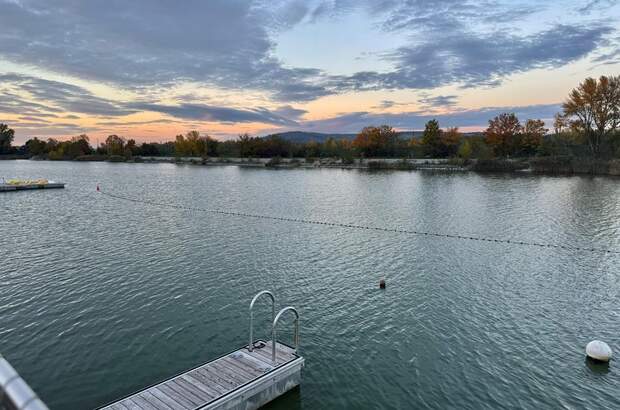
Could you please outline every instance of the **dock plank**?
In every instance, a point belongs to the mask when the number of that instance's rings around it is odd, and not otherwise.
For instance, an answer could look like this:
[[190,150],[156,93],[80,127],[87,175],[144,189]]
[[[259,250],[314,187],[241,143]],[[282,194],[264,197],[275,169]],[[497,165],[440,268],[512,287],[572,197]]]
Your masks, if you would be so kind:
[[162,390],[161,391],[161,386],[157,386],[153,388],[148,389],[156,398],[160,400],[161,404],[160,409],[167,409],[171,408],[175,410],[189,410],[192,408],[188,406],[187,407],[183,404],[169,396]]
[[221,394],[210,386],[207,382],[206,385],[196,374],[192,373],[188,373],[181,376],[183,377],[190,380],[196,384],[200,385],[210,396],[214,399],[220,396]]
[[145,396],[146,391],[133,397],[132,399],[141,409],[146,410],[158,410],[158,408],[156,405],[152,405]]
[[158,398],[153,393],[151,389],[145,391],[140,395],[145,399],[156,409],[160,409],[162,405],[166,406],[166,408],[173,410],[170,406],[167,406]]
[[191,409],[195,407],[194,403],[187,399],[185,397],[170,386],[170,383],[167,383],[157,387],[158,392],[162,395],[166,396],[165,402],[169,403],[170,405],[174,405],[174,403],[187,409]]
[[271,359],[271,342],[264,342],[264,347],[256,348],[251,353],[245,347],[157,384],[118,401],[101,408],[103,410],[196,410],[262,377],[276,368],[296,359],[293,349],[277,343],[277,365],[273,366]]
[[181,377],[182,378],[177,378],[170,383],[168,385],[175,390],[184,395],[186,399],[194,403],[195,406],[204,404],[210,401],[211,397],[203,393],[185,380]]
[[257,369],[244,366],[238,363],[235,359],[229,357],[225,357],[222,362],[229,369],[242,377],[248,379],[252,379],[258,377],[265,373]]
[[217,397],[217,394],[212,394],[210,389],[206,386],[190,376],[186,374],[180,377],[189,384],[191,384],[194,390],[199,393],[202,398],[208,402]]

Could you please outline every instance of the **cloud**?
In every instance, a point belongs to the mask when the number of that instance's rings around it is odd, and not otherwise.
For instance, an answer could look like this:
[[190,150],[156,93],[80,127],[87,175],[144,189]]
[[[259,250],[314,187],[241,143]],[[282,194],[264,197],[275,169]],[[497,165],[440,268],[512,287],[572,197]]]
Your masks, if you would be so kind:
[[404,102],[398,102],[391,100],[382,100],[376,105],[372,107],[374,109],[383,110],[395,107],[402,106],[408,106],[412,105],[412,103]]
[[598,9],[603,8],[607,8],[618,4],[618,0],[591,0],[581,7],[578,8],[578,12],[583,13],[590,13]]
[[613,33],[613,28],[606,26],[589,27],[572,25],[557,25],[547,30],[524,37],[520,37],[502,32],[496,32],[484,35],[465,32],[453,32],[427,39],[413,45],[400,48],[385,56],[395,64],[396,70],[387,73],[371,72],[362,72],[349,76],[335,79],[338,88],[353,90],[408,89],[430,89],[451,84],[459,84],[464,87],[495,86],[501,83],[501,79],[508,75],[539,68],[550,68],[564,65],[584,57],[604,42],[605,36]]
[[28,138],[36,136],[38,137],[61,136],[65,136],[79,134],[96,130],[96,128],[90,127],[85,128],[78,125],[69,123],[49,124],[44,125],[39,123],[17,123],[10,126],[15,129],[17,135],[21,135],[21,138],[16,138],[17,143],[24,143]]
[[442,95],[436,96],[432,96],[424,95],[419,101],[425,106],[431,108],[452,107],[456,105],[457,103],[458,96],[454,95],[448,95],[444,96]]
[[387,109],[393,107],[397,104],[395,101],[389,100],[383,100],[376,106],[372,108],[385,109]]
[[4,28],[0,32],[0,55],[11,62],[42,67],[47,70],[71,75],[79,78],[135,88],[154,86],[170,86],[180,81],[194,81],[206,86],[215,86],[239,89],[248,88],[263,90],[273,93],[277,99],[292,101],[313,99],[326,93],[322,86],[309,83],[316,71],[303,68],[286,68],[271,54],[274,46],[268,24],[293,25],[307,13],[303,2],[287,3],[273,12],[265,6],[259,8],[249,0],[212,0],[208,1],[192,0],[184,1],[183,6],[172,0],[135,0],[128,2],[119,0],[79,2],[63,0],[51,3],[45,0],[24,0],[17,2],[0,0]]
[[[403,0],[329,0],[323,1],[269,0],[186,0],[181,8],[174,0],[92,1],[0,0],[3,28],[0,32],[0,57],[12,62],[148,93],[148,89],[171,87],[180,82],[194,82],[201,86],[265,91],[276,102],[310,101],[324,96],[348,91],[390,89],[428,89],[455,82],[466,86],[499,85],[503,76],[536,68],[557,67],[583,57],[597,47],[603,37],[613,31],[613,18],[608,19],[609,26],[577,24],[558,25],[538,33],[522,35],[514,28],[515,22],[540,12],[541,5],[527,0],[515,1]],[[368,30],[400,31],[412,40],[406,46],[384,53],[382,57],[396,67],[390,72],[368,71],[340,77],[312,67],[289,67],[274,54],[276,34],[303,22],[332,18],[362,9],[368,15]],[[91,105],[81,105],[95,112],[116,111],[104,102],[89,100]],[[607,0],[596,0],[590,3],[613,3]]]
[[156,119],[158,120],[138,121],[127,121],[123,122],[119,121],[104,121],[96,123],[98,126],[126,128],[136,126],[154,124],[162,124],[177,123],[177,121],[169,119]]
[[[263,123],[284,126],[293,126],[298,124],[297,121],[288,118],[282,115],[282,110],[290,115],[293,108],[288,106],[281,109],[280,112],[270,110],[265,108],[247,109],[241,109],[201,104],[191,104],[169,105],[145,103],[134,103],[128,105],[136,110],[145,111],[149,111],[161,113],[177,118],[190,120],[194,120],[229,123]],[[299,116],[300,110],[295,110],[294,115]]]
[[72,112],[92,115],[113,116],[121,116],[130,114],[136,111],[124,108],[122,103],[98,97],[89,91],[76,85],[13,73],[8,74],[0,74],[0,84],[4,85],[0,91],[0,112],[6,112],[37,115],[42,117],[56,115],[51,113]]
[[444,114],[432,114],[422,111],[414,111],[398,113],[380,113],[360,112],[348,113],[325,119],[313,121],[307,121],[302,123],[303,128],[310,131],[352,133],[357,132],[366,126],[372,125],[388,124],[396,128],[409,130],[414,129],[418,130],[423,129],[426,122],[432,119],[437,119],[442,127],[474,127],[485,128],[489,120],[504,112],[513,112],[523,121],[530,118],[551,119],[555,113],[561,110],[561,104],[547,104],[545,105],[517,106],[513,107],[488,107],[471,110],[461,110]]

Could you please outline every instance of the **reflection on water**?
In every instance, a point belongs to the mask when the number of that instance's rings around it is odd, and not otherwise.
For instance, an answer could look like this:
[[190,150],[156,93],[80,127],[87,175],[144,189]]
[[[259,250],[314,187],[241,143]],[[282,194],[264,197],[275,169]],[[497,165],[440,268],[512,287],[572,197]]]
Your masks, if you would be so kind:
[[595,360],[587,356],[585,360],[586,365],[593,375],[607,375],[610,370],[610,363],[601,361]]
[[303,385],[294,388],[276,400],[263,407],[264,410],[297,410],[302,408],[302,401],[301,390],[303,387]]
[[[122,202],[95,193],[95,184],[117,194],[179,205],[346,223],[601,248],[620,248],[620,186],[617,179],[603,178],[480,175],[414,172],[362,172],[347,170],[276,170],[171,165],[0,161],[0,175],[66,181],[67,189],[0,194],[0,279],[0,349],[53,409],[90,409],[230,351],[247,342],[248,302],[258,290],[269,289],[275,293],[279,304],[295,305],[301,313],[301,352],[307,360],[301,388],[272,404],[272,408],[336,409],[415,408],[620,408],[620,375],[613,363],[606,369],[584,362],[583,348],[593,338],[606,341],[616,352],[620,347],[618,320],[620,313],[620,256],[380,232],[239,218]],[[267,337],[269,314],[258,310],[255,319],[256,337]],[[279,334],[290,343],[292,324],[287,317]],[[387,290],[377,291],[378,279],[386,278]]]

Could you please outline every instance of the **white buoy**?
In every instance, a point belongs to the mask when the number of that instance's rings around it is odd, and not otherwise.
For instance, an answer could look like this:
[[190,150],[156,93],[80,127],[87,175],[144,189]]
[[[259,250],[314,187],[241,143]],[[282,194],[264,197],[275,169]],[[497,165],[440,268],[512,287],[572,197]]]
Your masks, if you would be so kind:
[[586,348],[586,352],[587,356],[593,359],[601,361],[607,362],[611,359],[612,355],[612,351],[610,347],[604,342],[598,340],[594,340],[587,344]]

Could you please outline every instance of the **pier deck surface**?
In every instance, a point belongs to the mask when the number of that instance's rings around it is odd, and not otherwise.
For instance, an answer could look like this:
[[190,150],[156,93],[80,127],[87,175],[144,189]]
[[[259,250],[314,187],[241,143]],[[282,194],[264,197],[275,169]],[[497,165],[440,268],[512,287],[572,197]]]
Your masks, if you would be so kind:
[[252,353],[245,347],[152,386],[102,408],[106,410],[189,410],[219,408],[235,408],[226,403],[218,407],[218,402],[231,402],[231,396],[249,395],[248,390],[254,386],[260,385],[264,386],[277,381],[276,373],[289,367],[297,360],[300,369],[303,364],[303,359],[295,353],[294,349],[278,342],[276,346],[276,364],[272,364],[272,343],[258,341]]

